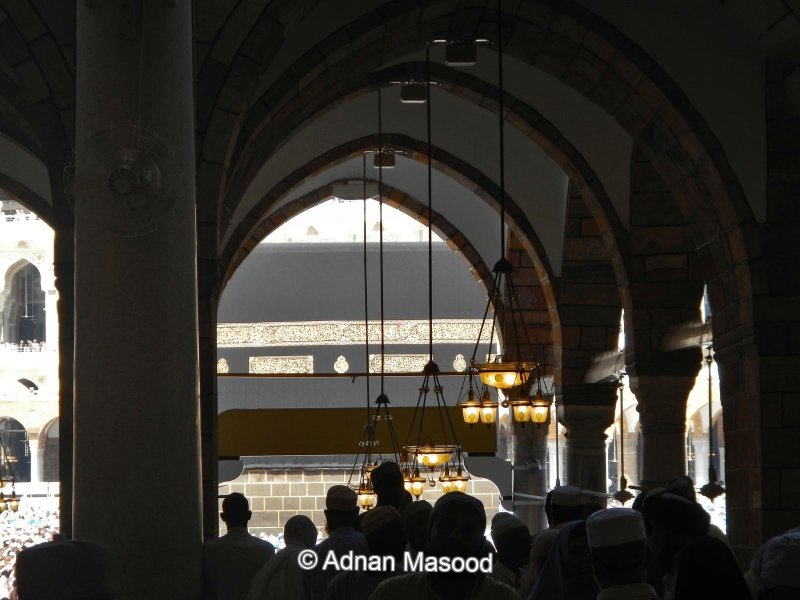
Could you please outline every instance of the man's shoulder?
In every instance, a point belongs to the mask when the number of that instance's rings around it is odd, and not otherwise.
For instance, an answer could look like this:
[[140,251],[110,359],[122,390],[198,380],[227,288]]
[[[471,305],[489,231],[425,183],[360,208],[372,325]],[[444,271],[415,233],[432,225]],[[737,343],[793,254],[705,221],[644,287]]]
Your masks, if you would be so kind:
[[413,595],[426,587],[425,573],[408,573],[391,577],[386,579],[379,584],[371,597],[379,600],[385,598],[390,598],[394,591],[403,590],[403,597],[413,597]]
[[213,552],[218,549],[223,549],[227,547],[236,547],[240,548],[245,547],[264,553],[271,554],[275,554],[275,547],[268,541],[252,535],[248,533],[243,535],[241,534],[232,535],[229,533],[221,537],[209,539],[204,542],[204,550]]

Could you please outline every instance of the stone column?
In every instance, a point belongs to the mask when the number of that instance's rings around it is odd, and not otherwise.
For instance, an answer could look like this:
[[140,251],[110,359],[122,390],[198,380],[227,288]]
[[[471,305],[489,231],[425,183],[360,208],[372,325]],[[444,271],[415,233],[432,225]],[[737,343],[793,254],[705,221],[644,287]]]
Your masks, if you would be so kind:
[[638,451],[642,454],[642,471],[639,475],[639,484],[646,488],[663,487],[671,480],[686,473],[686,402],[697,375],[692,376],[666,375],[635,375],[630,378],[630,387],[638,401],[637,409],[640,415],[640,429],[642,436],[642,444]]
[[109,549],[116,598],[195,599],[201,595],[201,511],[198,386],[198,353],[192,41],[191,2],[148,0],[130,3],[97,0],[77,3],[77,85],[75,207],[74,480],[73,537],[100,542]]
[[45,336],[46,350],[49,352],[57,352],[57,344],[55,343],[58,333],[57,291],[54,289],[45,290]]
[[[607,477],[606,430],[614,422],[614,410],[617,397],[617,387],[615,382],[609,383],[582,384],[563,386],[560,395],[558,414],[559,420],[566,428],[566,475],[564,483],[577,486],[582,489],[604,493],[607,491]],[[594,496],[590,498],[603,504],[602,497]]]
[[695,453],[695,482],[696,486],[701,486],[708,482],[708,468],[709,464],[708,457],[708,437],[702,438],[695,437],[693,442]]
[[[513,492],[537,496],[545,496],[548,490],[546,475],[547,436],[550,424],[550,417],[546,423],[539,425],[527,423],[524,427],[516,423],[512,424],[512,448]],[[532,533],[547,527],[543,504],[529,504],[530,500],[514,497],[514,514],[526,524]]]

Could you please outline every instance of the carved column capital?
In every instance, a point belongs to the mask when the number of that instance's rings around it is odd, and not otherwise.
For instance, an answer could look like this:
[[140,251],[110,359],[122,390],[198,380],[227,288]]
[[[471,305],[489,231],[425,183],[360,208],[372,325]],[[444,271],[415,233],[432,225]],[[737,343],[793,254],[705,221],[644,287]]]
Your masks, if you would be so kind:
[[605,431],[614,421],[614,410],[617,399],[617,386],[616,382],[601,383],[564,386],[560,390],[558,406],[558,419],[567,429],[566,437],[573,440],[582,437],[605,441]]

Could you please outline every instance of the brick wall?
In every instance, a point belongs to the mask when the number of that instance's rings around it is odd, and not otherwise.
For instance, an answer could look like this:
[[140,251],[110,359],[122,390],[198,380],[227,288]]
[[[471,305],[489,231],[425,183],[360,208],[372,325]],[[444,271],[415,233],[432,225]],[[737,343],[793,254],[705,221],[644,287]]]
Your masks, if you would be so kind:
[[[316,524],[320,532],[324,532],[325,520],[323,510],[325,506],[325,495],[330,485],[347,484],[350,470],[340,469],[253,469],[245,471],[237,480],[219,486],[220,497],[232,492],[239,492],[248,496],[253,514],[249,531],[254,534],[278,535],[289,518],[298,514],[306,515]],[[484,502],[489,521],[497,512],[499,504],[499,491],[493,482],[482,478],[475,478],[469,482],[468,492]],[[441,496],[441,490],[428,487],[420,498],[433,503]],[[225,525],[220,521],[220,532],[225,532]],[[220,510],[223,498],[219,498]]]

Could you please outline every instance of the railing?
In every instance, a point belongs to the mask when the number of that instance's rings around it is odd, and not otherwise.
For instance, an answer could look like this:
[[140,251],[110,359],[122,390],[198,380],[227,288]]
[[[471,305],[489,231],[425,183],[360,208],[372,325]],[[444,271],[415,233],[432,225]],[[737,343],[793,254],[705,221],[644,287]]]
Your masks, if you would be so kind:
[[19,353],[35,353],[47,351],[46,342],[30,341],[32,342],[10,343],[6,343],[0,344],[0,352]]

